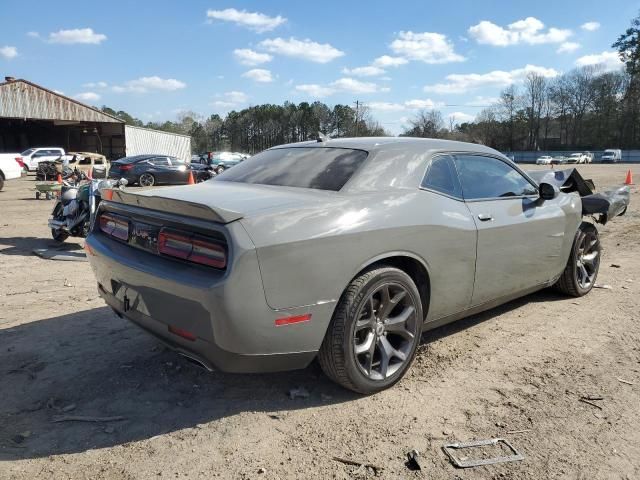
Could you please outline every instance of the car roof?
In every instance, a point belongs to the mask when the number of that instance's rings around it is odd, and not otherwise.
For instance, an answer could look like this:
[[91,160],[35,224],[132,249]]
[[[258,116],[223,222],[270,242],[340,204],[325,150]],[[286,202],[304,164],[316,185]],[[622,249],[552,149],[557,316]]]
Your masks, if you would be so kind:
[[358,149],[365,150],[369,152],[375,152],[400,148],[408,151],[413,150],[423,152],[429,150],[453,151],[486,153],[505,157],[501,153],[493,149],[483,145],[449,140],[426,138],[404,137],[354,137],[350,138],[345,138],[331,139],[324,141],[313,141],[293,143],[272,147],[272,149],[303,147],[316,147],[320,148],[325,147]]

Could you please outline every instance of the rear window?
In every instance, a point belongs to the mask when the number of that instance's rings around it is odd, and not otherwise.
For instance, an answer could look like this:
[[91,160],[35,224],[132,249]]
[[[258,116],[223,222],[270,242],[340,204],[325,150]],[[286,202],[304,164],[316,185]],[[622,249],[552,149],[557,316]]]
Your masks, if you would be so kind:
[[215,181],[221,181],[318,189],[322,190],[339,191],[347,182],[366,159],[368,154],[366,151],[349,149],[323,147],[284,148],[265,151],[248,159],[219,175],[215,177]]
[[30,148],[21,153],[21,156],[28,156],[34,152],[36,150],[32,148]]

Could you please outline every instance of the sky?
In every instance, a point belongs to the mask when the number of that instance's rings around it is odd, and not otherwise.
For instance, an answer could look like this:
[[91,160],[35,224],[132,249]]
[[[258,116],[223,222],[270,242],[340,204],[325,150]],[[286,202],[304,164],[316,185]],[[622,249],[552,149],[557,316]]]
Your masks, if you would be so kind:
[[640,11],[637,1],[586,2],[577,0],[522,2],[458,0],[454,2],[414,1],[322,1],[150,0],[105,2],[5,0],[0,1],[0,74],[23,78],[91,105],[121,109],[145,121],[173,120],[187,109],[205,116],[264,103],[322,101],[330,105],[363,103],[390,133],[399,134],[417,110],[435,108],[457,123],[472,120],[483,107],[492,104],[505,86],[520,84],[531,70],[550,78],[582,65],[599,64],[610,71],[622,67],[611,45]]

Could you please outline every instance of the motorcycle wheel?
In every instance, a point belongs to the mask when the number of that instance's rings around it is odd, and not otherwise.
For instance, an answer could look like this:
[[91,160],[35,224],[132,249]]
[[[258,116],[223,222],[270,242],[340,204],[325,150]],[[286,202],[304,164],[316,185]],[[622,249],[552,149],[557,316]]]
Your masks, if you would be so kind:
[[51,229],[52,238],[56,241],[61,243],[65,241],[69,236],[69,234],[68,233],[58,229]]

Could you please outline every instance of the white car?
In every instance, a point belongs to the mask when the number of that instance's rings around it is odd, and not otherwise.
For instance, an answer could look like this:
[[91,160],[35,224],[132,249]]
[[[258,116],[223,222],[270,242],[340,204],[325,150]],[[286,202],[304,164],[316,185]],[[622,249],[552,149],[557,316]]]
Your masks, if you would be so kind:
[[572,153],[567,159],[567,163],[578,164],[587,163],[587,157],[584,153],[580,153],[578,152],[576,153]]
[[546,156],[542,156],[536,159],[536,164],[539,165],[547,165],[551,164],[552,160],[552,157],[550,156],[544,155]]
[[39,161],[54,161],[65,156],[65,150],[59,147],[38,147],[28,149],[21,153],[20,155],[27,169],[31,172],[37,170]]
[[4,186],[4,182],[11,179],[20,178],[24,170],[20,154],[16,153],[4,153],[0,155],[0,190],[2,190]]

